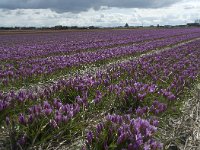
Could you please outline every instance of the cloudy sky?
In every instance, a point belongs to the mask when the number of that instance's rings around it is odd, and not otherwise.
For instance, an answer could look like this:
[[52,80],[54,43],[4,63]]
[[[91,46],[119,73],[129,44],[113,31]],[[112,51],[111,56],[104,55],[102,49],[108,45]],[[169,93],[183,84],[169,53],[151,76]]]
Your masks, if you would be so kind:
[[87,26],[91,25],[98,26],[117,26],[124,25],[126,22],[130,25],[136,26],[137,25],[154,25],[161,24],[159,25],[170,24],[168,25],[184,24],[187,22],[193,22],[197,19],[200,19],[200,0],[0,0],[0,26],[35,26],[39,27],[44,26],[53,26],[58,25],[75,26]]

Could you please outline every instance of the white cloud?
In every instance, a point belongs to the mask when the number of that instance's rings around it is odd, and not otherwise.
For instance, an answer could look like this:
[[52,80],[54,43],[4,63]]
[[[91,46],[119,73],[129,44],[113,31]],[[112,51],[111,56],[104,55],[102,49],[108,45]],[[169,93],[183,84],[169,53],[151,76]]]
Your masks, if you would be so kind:
[[152,8],[144,9],[146,8],[109,8],[105,6],[98,10],[90,9],[86,11],[78,13],[74,13],[68,12],[58,13],[50,9],[18,9],[12,10],[0,9],[0,26],[51,26],[60,25],[75,26],[73,25],[82,26],[87,26],[91,25],[100,26],[115,26],[124,25],[127,21],[131,25],[153,25],[162,24],[160,25],[169,24],[173,25],[178,24],[184,24],[187,22],[192,22],[196,19],[200,18],[200,0],[192,0],[188,1],[184,0],[185,1],[174,4],[168,7],[154,9]]

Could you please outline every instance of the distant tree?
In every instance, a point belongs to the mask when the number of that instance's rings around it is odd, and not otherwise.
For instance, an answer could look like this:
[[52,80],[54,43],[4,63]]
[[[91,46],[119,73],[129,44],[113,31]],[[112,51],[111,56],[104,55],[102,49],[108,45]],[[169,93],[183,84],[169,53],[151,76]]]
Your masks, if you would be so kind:
[[126,23],[124,27],[127,28],[129,27],[128,23]]
[[62,29],[68,29],[70,27],[66,26],[62,26]]
[[95,29],[95,26],[89,26],[88,29]]
[[61,30],[62,29],[62,25],[58,25],[54,27],[56,30]]
[[200,19],[196,19],[195,22],[196,23],[200,23]]
[[78,29],[78,26],[71,26],[71,29]]

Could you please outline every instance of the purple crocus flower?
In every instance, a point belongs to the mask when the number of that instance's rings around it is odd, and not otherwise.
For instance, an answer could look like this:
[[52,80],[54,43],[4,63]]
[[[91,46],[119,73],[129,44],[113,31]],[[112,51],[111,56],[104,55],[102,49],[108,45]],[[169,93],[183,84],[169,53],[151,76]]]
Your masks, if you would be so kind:
[[69,117],[67,116],[63,116],[62,119],[64,120],[61,120],[65,123],[67,123],[69,121]]
[[44,109],[43,111],[46,116],[49,116],[52,112],[53,110],[50,108],[46,108],[48,109]]
[[26,144],[26,136],[24,135],[18,140],[18,144],[20,144],[22,146]]
[[28,117],[28,123],[31,124],[33,122],[34,118],[32,114],[31,113]]
[[81,105],[83,104],[83,99],[78,95],[76,98],[78,104]]
[[27,123],[25,116],[22,114],[20,114],[19,119],[18,119],[20,124],[24,125],[28,124]]
[[54,128],[58,128],[58,126],[55,120],[50,120],[50,125]]
[[99,123],[96,128],[97,133],[100,134],[104,127],[103,123]]
[[94,136],[92,132],[93,131],[89,131],[86,136],[87,136],[87,141],[89,144],[92,143]]
[[126,137],[126,134],[122,134],[118,137],[117,142],[118,146],[119,145],[123,143],[126,139],[127,135]]

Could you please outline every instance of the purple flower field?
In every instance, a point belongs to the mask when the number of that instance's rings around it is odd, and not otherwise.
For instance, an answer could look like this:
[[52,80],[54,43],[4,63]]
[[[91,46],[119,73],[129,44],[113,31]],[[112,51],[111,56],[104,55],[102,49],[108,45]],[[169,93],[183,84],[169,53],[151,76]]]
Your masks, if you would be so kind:
[[[14,149],[18,150],[31,149],[54,149],[62,147],[66,149],[103,150],[160,150],[165,149],[165,143],[159,139],[159,128],[163,126],[162,118],[180,115],[181,104],[190,89],[200,78],[200,28],[187,28],[183,29],[139,29],[117,30],[76,31],[27,34],[12,34],[0,35],[0,132],[7,134],[3,140],[3,147],[6,149]],[[75,73],[85,71],[87,72],[83,74]],[[91,70],[96,70],[92,73],[86,73]]]

